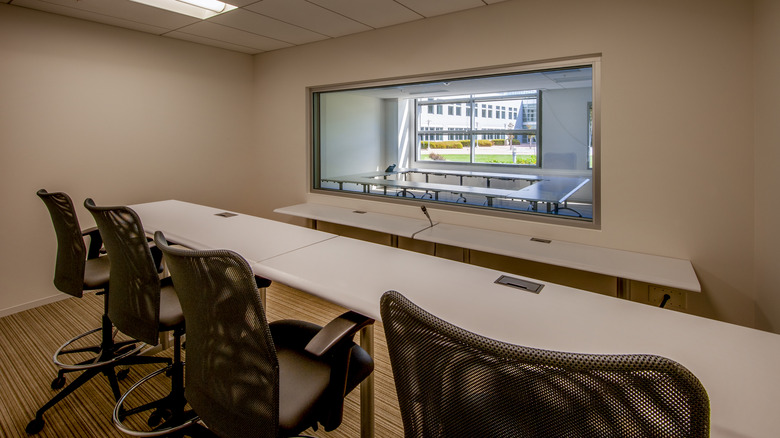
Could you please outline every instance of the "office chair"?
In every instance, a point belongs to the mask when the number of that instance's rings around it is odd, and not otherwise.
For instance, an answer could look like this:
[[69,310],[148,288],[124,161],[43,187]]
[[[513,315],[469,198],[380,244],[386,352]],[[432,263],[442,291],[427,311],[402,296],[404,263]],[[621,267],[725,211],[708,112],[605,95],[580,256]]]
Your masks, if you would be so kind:
[[388,291],[382,296],[380,306],[406,437],[530,437],[553,436],[578,437],[703,437],[709,436],[709,400],[705,390],[696,377],[681,365],[667,358],[649,355],[600,355],[568,353],[535,349],[504,343],[474,334],[440,319],[417,306],[396,291]]
[[[186,427],[197,419],[186,407],[186,400],[184,396],[184,364],[181,357],[181,338],[185,333],[185,320],[173,284],[168,276],[161,280],[140,219],[132,209],[120,206],[114,207],[96,206],[93,200],[89,198],[83,203],[93,216],[103,238],[106,250],[112,261],[110,277],[110,295],[108,314],[117,329],[129,336],[151,345],[157,345],[161,334],[172,332],[174,341],[173,362],[167,367],[156,371],[144,377],[131,387],[117,402],[113,417],[116,427],[123,432],[136,436],[159,436],[173,433]],[[132,409],[125,409],[125,402],[129,395],[135,393],[142,385],[163,372],[171,377],[171,392],[164,397]],[[152,430],[140,430],[125,424],[125,420],[149,411],[148,424]]]
[[344,397],[373,371],[373,359],[351,339],[360,329],[373,323],[372,319],[350,311],[343,314],[324,327],[303,321],[285,320],[267,323],[264,308],[259,298],[252,270],[241,256],[229,250],[197,251],[170,247],[160,231],[155,236],[156,245],[163,251],[167,265],[177,289],[187,322],[187,339],[186,397],[210,433],[225,438],[294,436],[311,427],[316,429],[319,423],[328,431],[335,429],[341,423]]
[[[108,313],[108,297],[110,266],[109,257],[100,255],[102,239],[97,227],[82,232],[71,198],[65,193],[59,192],[48,193],[44,188],[37,192],[49,211],[57,238],[57,255],[55,269],[54,283],[58,290],[80,299],[85,291],[97,291],[104,296],[104,309],[101,319],[101,327],[83,333],[69,340],[54,353],[53,362],[60,368],[57,377],[50,383],[53,390],[64,388],[36,412],[35,418],[26,426],[26,433],[34,434],[42,430],[45,425],[42,414],[92,378],[102,373],[106,376],[117,401],[121,396],[117,380],[123,379],[128,373],[127,369],[116,371],[115,367],[146,363],[168,363],[168,359],[137,356],[144,344],[134,340],[117,342]],[[65,388],[65,373],[83,372]],[[100,344],[87,345],[90,335],[100,335]],[[89,248],[85,245],[84,236],[90,236]]]

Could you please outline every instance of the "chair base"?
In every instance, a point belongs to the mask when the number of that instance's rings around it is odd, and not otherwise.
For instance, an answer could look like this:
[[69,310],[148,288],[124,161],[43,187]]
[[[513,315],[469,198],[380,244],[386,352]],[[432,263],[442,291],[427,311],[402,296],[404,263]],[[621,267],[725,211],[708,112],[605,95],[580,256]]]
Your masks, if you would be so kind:
[[[46,425],[43,416],[45,412],[95,376],[102,373],[107,377],[116,401],[121,397],[118,381],[126,376],[128,371],[123,369],[117,372],[115,367],[142,364],[161,363],[170,364],[172,359],[166,358],[138,355],[144,344],[138,341],[129,341],[114,343],[113,339],[114,335],[113,326],[105,313],[102,318],[102,327],[80,335],[68,342],[55,353],[54,358],[59,362],[58,356],[76,352],[93,351],[97,352],[97,357],[75,365],[69,365],[67,369],[60,369],[57,377],[51,382],[52,389],[62,388],[65,383],[65,374],[70,372],[81,371],[81,373],[75,380],[65,387],[37,411],[33,420],[27,425],[26,430],[29,435],[39,432]],[[87,347],[83,349],[65,350],[63,349],[78,339],[99,331],[103,334],[100,346],[96,347]]]
[[142,356],[125,357],[122,361],[105,363],[102,367],[95,367],[84,370],[76,379],[58,393],[36,412],[35,418],[29,422],[25,429],[28,434],[34,434],[40,432],[46,424],[43,418],[44,413],[48,410],[88,381],[99,374],[104,374],[107,378],[110,384],[115,399],[118,400],[121,396],[118,383],[119,378],[118,375],[126,374],[127,370],[120,370],[118,374],[114,367],[139,364],[164,363],[170,363],[170,359],[165,358]]

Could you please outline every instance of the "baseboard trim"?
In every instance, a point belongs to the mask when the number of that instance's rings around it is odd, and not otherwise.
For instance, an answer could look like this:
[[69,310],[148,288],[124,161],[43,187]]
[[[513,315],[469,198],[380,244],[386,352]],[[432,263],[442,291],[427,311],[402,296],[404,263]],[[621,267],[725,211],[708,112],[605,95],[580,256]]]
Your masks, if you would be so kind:
[[55,295],[14,306],[2,309],[0,309],[0,317],[3,317],[34,308],[44,305],[59,301],[64,299],[69,298],[69,296],[61,293]]

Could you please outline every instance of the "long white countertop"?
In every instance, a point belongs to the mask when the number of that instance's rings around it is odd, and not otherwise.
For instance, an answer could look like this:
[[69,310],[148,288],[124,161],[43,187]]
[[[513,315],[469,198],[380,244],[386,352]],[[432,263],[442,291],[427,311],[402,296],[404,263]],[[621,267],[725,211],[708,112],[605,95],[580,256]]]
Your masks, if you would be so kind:
[[712,436],[773,436],[780,427],[780,417],[775,414],[780,405],[780,379],[776,376],[780,361],[780,336],[773,334],[549,283],[537,294],[493,283],[503,272],[343,237],[339,237],[257,263],[253,269],[260,274],[380,320],[379,299],[386,290],[397,290],[428,311],[467,330],[501,341],[548,350],[600,354],[656,354],[678,361],[696,375],[707,389],[711,402]]
[[251,262],[256,262],[328,239],[336,237],[336,235],[280,222],[220,209],[174,200],[167,200],[133,205],[129,206],[141,217],[144,228],[151,234],[156,231],[162,231],[168,240],[194,249],[227,248],[234,250]]
[[697,292],[701,292],[700,284],[690,261],[685,260],[554,240],[548,243],[535,240],[531,236],[446,224],[439,224],[416,233],[415,239],[450,245],[576,269]]
[[378,231],[425,241],[492,253],[627,279],[634,280],[701,293],[701,286],[691,263],[687,260],[554,240],[546,243],[531,240],[532,236],[481,229],[450,224],[436,223],[432,226],[426,219],[416,219],[380,213],[367,213],[356,216],[351,209],[321,204],[305,203],[276,209],[275,212],[305,218]]
[[416,233],[431,225],[427,219],[417,219],[351,209],[322,204],[307,203],[278,208],[274,212],[293,216],[339,224],[410,238]]

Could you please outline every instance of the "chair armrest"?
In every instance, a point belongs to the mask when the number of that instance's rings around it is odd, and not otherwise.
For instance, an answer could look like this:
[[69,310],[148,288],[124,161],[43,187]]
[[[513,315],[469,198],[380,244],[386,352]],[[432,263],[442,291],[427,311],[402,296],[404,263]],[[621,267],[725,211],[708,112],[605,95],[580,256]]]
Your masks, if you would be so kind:
[[97,227],[90,227],[82,230],[82,236],[90,236],[90,242],[89,247],[87,253],[87,259],[93,259],[99,257],[101,248],[102,248],[103,244],[102,236],[101,236]]
[[305,348],[306,351],[318,357],[324,356],[336,345],[343,340],[347,339],[351,341],[354,334],[363,328],[374,323],[373,319],[352,311],[348,311],[333,320],[320,330],[309,342]]

